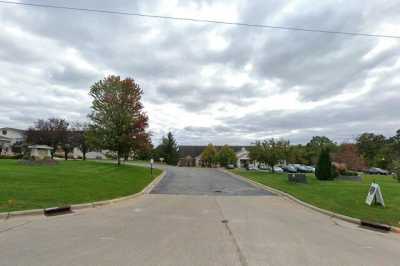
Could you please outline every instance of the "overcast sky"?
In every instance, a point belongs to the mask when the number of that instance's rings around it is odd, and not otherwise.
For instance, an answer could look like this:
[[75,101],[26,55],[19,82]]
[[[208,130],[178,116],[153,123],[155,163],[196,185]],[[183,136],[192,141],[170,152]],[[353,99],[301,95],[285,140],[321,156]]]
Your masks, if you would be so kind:
[[[180,144],[249,144],[255,140],[273,137],[284,137],[295,143],[306,143],[313,135],[325,135],[339,142],[350,141],[363,131],[393,135],[400,126],[400,39],[358,37],[198,23],[161,20],[129,16],[122,16],[16,6],[0,4],[0,127],[28,128],[38,118],[58,117],[83,121],[90,110],[89,88],[95,82],[110,74],[134,78],[144,90],[143,102],[150,119],[150,127],[155,145],[162,135],[172,130]],[[279,0],[223,1],[148,1],[117,0],[113,1],[86,0],[28,1],[24,2],[53,4],[131,12],[262,24],[393,35],[400,35],[400,1],[283,1]]]

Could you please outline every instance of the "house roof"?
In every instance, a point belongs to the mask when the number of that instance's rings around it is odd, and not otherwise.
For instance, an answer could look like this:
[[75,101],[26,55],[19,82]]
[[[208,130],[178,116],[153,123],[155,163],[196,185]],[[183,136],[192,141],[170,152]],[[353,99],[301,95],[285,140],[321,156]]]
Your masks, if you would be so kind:
[[[180,158],[184,158],[185,157],[190,156],[193,158],[194,158],[200,155],[202,152],[207,146],[200,146],[192,145],[194,146],[188,145],[180,145],[179,148],[179,154]],[[236,152],[236,153],[241,151],[243,148],[248,150],[251,146],[231,146],[227,145],[232,149]],[[218,151],[220,149],[224,146],[214,146]]]
[[25,130],[23,130],[15,128],[7,127],[2,127],[4,128],[0,128],[0,130],[11,130],[16,131],[21,133],[25,133]]

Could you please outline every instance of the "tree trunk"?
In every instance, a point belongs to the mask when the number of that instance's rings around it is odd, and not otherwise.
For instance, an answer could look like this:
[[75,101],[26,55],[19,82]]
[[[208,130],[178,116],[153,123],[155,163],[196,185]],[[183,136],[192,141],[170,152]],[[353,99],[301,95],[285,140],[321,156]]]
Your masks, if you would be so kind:
[[117,164],[119,167],[121,163],[120,152],[119,150],[117,153]]
[[65,160],[68,160],[68,152],[65,148],[64,153]]
[[86,158],[86,151],[85,151],[81,154],[83,154],[83,159],[85,162]]

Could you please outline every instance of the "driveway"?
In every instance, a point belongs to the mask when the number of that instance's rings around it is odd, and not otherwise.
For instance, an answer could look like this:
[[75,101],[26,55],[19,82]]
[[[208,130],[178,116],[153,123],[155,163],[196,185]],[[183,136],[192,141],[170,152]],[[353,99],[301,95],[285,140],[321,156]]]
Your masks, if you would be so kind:
[[[254,188],[236,179],[229,180],[230,176],[220,175],[216,170],[168,168],[169,175],[153,192],[133,200],[99,208],[84,210],[68,215],[53,217],[21,217],[0,222],[0,265],[186,265],[339,265],[398,265],[400,250],[400,235],[372,231],[317,213],[279,196],[264,195]],[[186,194],[178,193],[177,187],[188,189]],[[215,188],[220,188],[225,192],[214,194]],[[255,195],[250,196],[241,194],[249,191]]]
[[219,195],[230,196],[253,196],[272,195],[272,193],[253,186],[246,182],[214,169],[196,168],[186,168],[168,167],[166,175],[160,183],[153,189],[151,193],[156,194],[197,195],[205,195],[214,196]]

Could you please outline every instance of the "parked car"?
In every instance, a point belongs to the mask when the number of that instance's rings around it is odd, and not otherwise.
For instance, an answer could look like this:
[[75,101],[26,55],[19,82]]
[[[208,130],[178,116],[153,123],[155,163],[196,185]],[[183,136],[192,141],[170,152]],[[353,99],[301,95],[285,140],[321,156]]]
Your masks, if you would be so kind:
[[308,168],[306,168],[306,166],[299,164],[293,164],[292,166],[296,168],[297,170],[297,172],[302,173],[306,173],[310,172]]
[[297,173],[297,168],[292,165],[284,165],[286,166],[282,166],[282,169],[285,171],[283,172],[292,173]]
[[275,165],[273,169],[275,173],[282,173],[285,171],[280,167],[276,166]]
[[315,167],[311,166],[305,166],[306,169],[308,169],[309,173],[315,173]]
[[367,171],[368,174],[379,175],[388,175],[389,173],[390,172],[383,169],[375,167],[371,167],[373,168],[369,168]]

